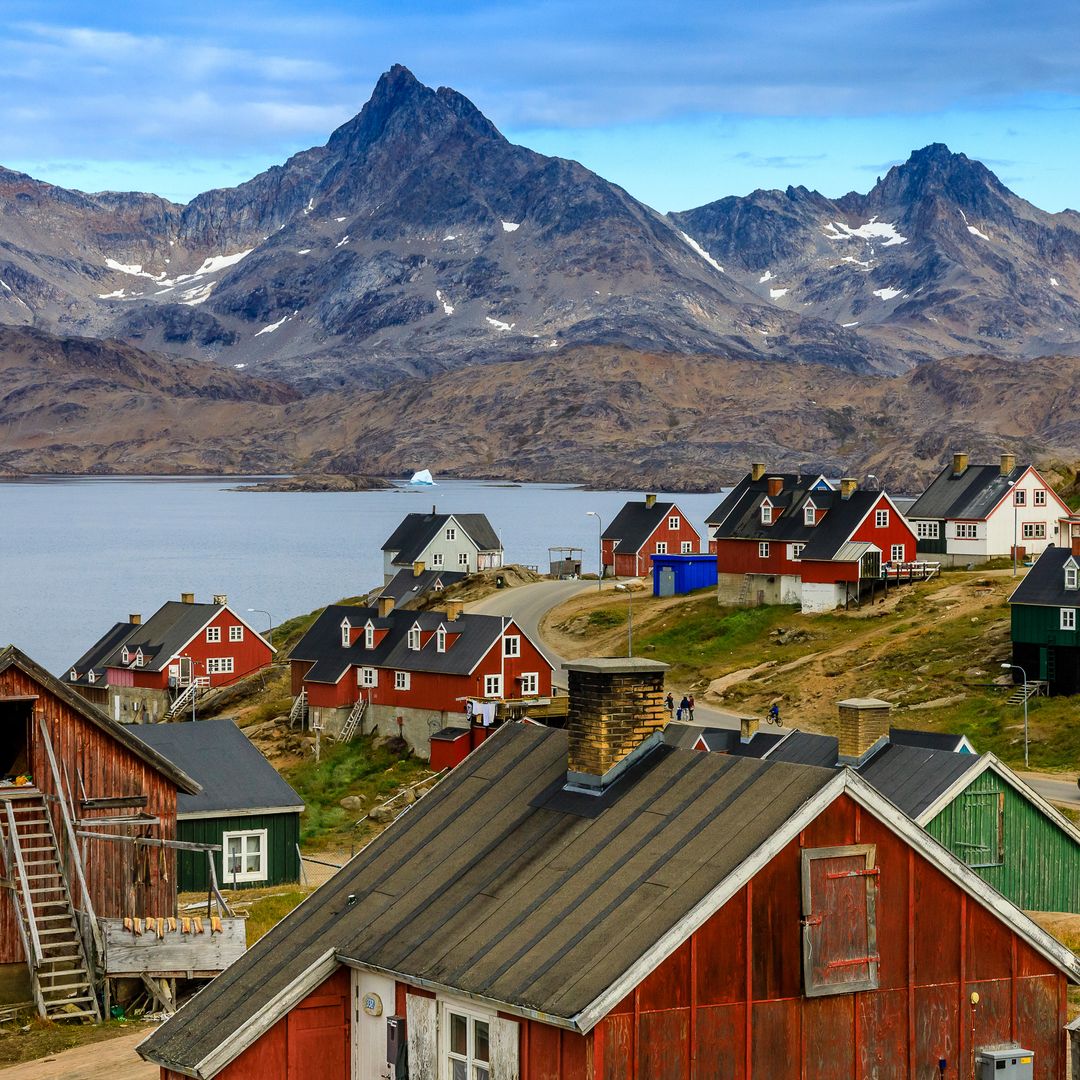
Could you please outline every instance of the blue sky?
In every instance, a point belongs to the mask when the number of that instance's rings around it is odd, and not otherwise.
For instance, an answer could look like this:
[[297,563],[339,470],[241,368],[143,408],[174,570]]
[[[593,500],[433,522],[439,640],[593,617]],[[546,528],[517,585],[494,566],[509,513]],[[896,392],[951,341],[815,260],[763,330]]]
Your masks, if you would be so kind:
[[275,0],[82,3],[55,0],[4,0],[0,7],[0,68],[5,74],[0,164],[70,188],[150,190],[181,202],[208,188],[239,183],[300,149],[324,142],[332,129],[360,110],[380,73],[399,61],[430,85],[451,85],[472,99],[509,138],[545,153],[575,158],[660,210],[686,209],[729,194],[802,183],[832,196],[869,188],[877,177],[918,147],[938,140],[985,162],[1014,190],[1045,209],[1080,208],[1080,22],[1070,4],[1040,0],[729,0],[635,3],[406,0],[288,4]]

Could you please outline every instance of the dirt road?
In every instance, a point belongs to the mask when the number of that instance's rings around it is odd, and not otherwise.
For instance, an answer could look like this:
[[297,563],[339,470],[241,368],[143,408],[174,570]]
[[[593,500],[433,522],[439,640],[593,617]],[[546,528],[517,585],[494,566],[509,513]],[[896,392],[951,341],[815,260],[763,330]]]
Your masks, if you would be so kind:
[[3,1080],[157,1080],[159,1068],[142,1060],[136,1053],[134,1047],[154,1029],[151,1024],[140,1024],[130,1032],[112,1039],[75,1048],[46,1058],[9,1067],[0,1071]]

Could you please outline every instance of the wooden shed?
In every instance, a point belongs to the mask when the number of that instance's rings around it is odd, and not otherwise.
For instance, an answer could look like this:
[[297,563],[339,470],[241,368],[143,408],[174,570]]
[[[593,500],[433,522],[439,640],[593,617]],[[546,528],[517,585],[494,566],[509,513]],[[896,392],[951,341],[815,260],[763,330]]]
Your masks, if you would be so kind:
[[1034,1050],[1036,1080],[1064,1080],[1066,988],[1080,980],[1080,965],[1073,956],[848,768],[837,771],[673,748],[661,740],[663,665],[628,659],[570,665],[571,713],[567,730],[508,723],[200,995],[197,1008],[187,1007],[140,1045],[140,1054],[161,1066],[163,1079],[375,1080],[406,1064],[409,1077],[509,1080],[836,1080],[875,1077],[968,1080],[978,1048],[1011,1043]]

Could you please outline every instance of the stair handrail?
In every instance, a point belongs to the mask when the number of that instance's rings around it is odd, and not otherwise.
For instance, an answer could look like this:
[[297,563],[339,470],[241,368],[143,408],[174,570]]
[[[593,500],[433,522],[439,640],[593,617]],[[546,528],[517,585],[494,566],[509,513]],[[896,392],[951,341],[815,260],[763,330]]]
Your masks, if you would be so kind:
[[104,955],[104,943],[95,913],[90,893],[86,882],[77,838],[65,798],[59,770],[44,716],[39,715],[39,722],[56,790],[65,832],[70,848],[83,903],[83,911],[89,920],[97,957]]
[[33,913],[32,899],[29,892],[29,883],[17,831],[17,824],[13,808],[10,800],[4,800],[10,841],[20,886],[21,896],[33,951],[33,968],[37,968],[43,959],[43,954]]

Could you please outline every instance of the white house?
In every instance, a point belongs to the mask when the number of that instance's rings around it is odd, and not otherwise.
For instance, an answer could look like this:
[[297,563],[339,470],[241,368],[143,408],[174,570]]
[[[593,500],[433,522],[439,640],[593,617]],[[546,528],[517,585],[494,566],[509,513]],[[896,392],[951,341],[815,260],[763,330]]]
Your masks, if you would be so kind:
[[1057,542],[1060,520],[1071,512],[1033,465],[1016,463],[1015,454],[1002,454],[999,464],[970,464],[968,453],[955,453],[951,463],[931,483],[906,513],[916,535],[919,555],[950,565],[962,565],[1011,556],[1014,546],[1025,556],[1036,555]]
[[384,558],[384,584],[389,584],[402,568],[415,569],[420,563],[427,570],[472,574],[484,570],[503,566],[503,551],[500,539],[484,514],[437,514],[433,506],[431,514],[409,513],[382,547]]

